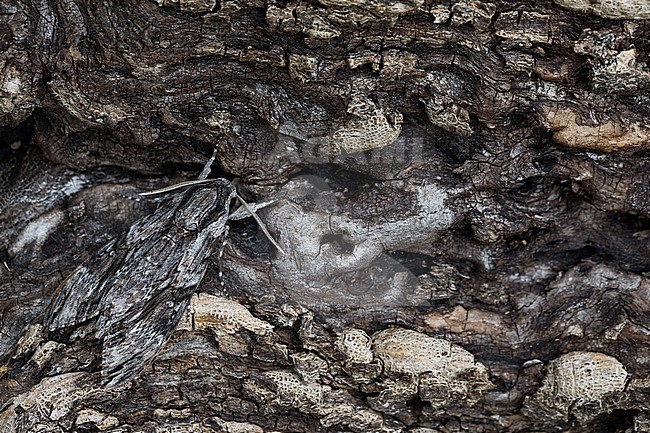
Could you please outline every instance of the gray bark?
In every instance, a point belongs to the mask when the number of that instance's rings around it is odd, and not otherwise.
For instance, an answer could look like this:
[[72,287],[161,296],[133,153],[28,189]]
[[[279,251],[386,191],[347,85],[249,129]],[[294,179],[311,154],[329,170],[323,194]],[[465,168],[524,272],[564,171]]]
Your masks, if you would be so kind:
[[[240,1],[147,1],[7,0],[0,5],[0,302],[0,424],[7,432],[293,432],[332,431],[395,432],[650,431],[650,313],[650,129],[647,0],[505,2],[400,0]],[[258,213],[287,254],[275,250],[252,219],[230,221],[226,248],[210,247],[207,270],[173,336],[131,381],[111,387],[102,382],[102,319],[49,331],[45,311],[66,278],[139,221],[157,220],[166,205],[138,194],[197,177],[214,148],[218,153],[211,177],[233,179],[248,202],[272,202]],[[153,254],[151,267],[134,265],[125,281],[141,281],[148,271],[161,273]]]

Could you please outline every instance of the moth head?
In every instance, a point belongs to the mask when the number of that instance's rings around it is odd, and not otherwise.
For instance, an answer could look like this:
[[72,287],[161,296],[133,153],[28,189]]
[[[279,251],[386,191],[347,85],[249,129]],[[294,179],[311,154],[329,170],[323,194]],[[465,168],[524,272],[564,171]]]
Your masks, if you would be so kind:
[[197,231],[207,227],[216,222],[221,222],[225,225],[230,209],[230,203],[235,195],[235,188],[229,181],[222,179],[218,179],[213,182],[191,186],[182,193],[179,204],[175,213],[175,221],[177,225],[188,231]]

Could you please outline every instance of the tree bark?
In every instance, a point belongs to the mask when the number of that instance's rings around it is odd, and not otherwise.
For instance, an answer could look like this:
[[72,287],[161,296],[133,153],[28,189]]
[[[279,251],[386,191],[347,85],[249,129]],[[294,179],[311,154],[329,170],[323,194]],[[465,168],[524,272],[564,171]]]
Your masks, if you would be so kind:
[[[277,0],[163,0],[153,1],[5,0],[0,6],[0,191],[1,425],[6,432],[299,432],[332,431],[397,432],[650,431],[650,181],[649,4],[647,0],[537,1],[314,0],[293,2]],[[251,218],[230,221],[226,246],[209,250],[208,268],[180,323],[170,339],[131,381],[110,387],[102,379],[101,321],[90,320],[57,331],[47,327],[46,309],[67,277],[148,215],[160,215],[173,191],[153,200],[138,194],[196,178],[215,148],[217,156],[210,177],[231,179],[248,202],[271,202],[258,213],[287,254],[277,251]],[[145,273],[126,274],[131,281],[164,271],[153,255]],[[106,274],[90,271],[88,285]]]

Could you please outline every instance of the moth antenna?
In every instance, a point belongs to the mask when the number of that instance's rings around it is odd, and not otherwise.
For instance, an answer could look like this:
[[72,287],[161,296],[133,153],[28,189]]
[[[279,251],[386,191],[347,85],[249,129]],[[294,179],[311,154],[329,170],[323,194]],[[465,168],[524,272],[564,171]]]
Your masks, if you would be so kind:
[[250,214],[251,217],[256,221],[260,228],[271,243],[284,255],[286,255],[286,253],[273,237],[268,230],[265,224],[259,217],[255,212],[243,198],[237,193],[234,194],[239,201],[246,209]]
[[208,161],[206,163],[202,171],[198,177],[198,180],[205,180],[210,173],[212,164],[215,161],[216,157],[217,151],[216,147],[213,151],[212,155]]
[[144,197],[156,195],[164,193],[188,186],[205,183],[213,181],[213,180],[207,178],[211,171],[211,167],[216,158],[217,152],[216,147],[213,151],[212,155],[205,165],[197,180],[186,181],[182,182],[169,186],[160,189],[138,194]]
[[177,189],[199,184],[203,184],[211,182],[214,182],[214,179],[199,179],[197,180],[193,180],[181,182],[173,185],[161,188],[156,190],[140,193],[139,195],[144,197],[156,195],[172,191]]
[[[250,217],[250,213],[247,209],[242,206],[235,211],[230,214],[228,218],[230,220],[239,220]],[[264,202],[248,203],[249,208],[253,210],[255,213],[259,210],[265,207],[274,203],[276,201],[266,201]]]

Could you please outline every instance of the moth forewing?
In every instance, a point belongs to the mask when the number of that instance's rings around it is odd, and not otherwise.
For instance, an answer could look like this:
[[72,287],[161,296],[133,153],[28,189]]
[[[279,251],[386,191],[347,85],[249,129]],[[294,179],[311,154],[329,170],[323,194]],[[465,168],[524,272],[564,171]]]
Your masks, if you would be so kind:
[[121,262],[121,255],[114,246],[119,243],[119,239],[114,239],[100,249],[95,256],[80,266],[61,283],[57,289],[47,312],[47,323],[50,331],[75,325],[98,315],[98,306],[104,295],[104,284],[107,277],[113,270],[114,264]]

